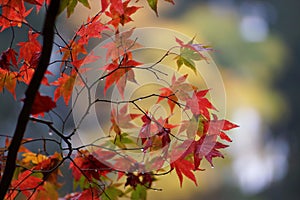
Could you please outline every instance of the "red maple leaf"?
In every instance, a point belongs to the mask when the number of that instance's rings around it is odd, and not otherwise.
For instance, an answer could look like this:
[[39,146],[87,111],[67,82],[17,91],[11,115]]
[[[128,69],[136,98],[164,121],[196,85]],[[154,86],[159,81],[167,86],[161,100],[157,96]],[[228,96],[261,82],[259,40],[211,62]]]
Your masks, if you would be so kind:
[[110,10],[105,12],[106,15],[112,19],[108,22],[108,24],[112,24],[117,30],[119,24],[123,25],[131,21],[133,21],[131,17],[130,16],[136,12],[141,7],[131,6],[129,7],[128,5],[131,0],[128,0],[124,2],[121,1],[123,0],[111,0]]
[[[159,97],[157,103],[164,99],[165,99],[169,100],[167,102],[170,108],[171,112],[173,112],[174,108],[178,101],[179,100],[185,101],[190,98],[190,97],[189,93],[195,90],[197,88],[191,84],[186,82],[187,76],[189,75],[185,74],[177,79],[176,80],[175,73],[172,78],[172,83],[170,87],[169,88],[167,87],[161,88],[160,91],[161,91],[160,96],[164,96],[163,97]],[[167,97],[169,98],[164,98]]]
[[239,127],[238,125],[232,123],[227,120],[219,120],[217,116],[218,115],[213,114],[213,120],[205,121],[204,123],[204,127],[203,132],[208,134],[211,135],[219,135],[219,137],[223,140],[225,140],[229,142],[233,142],[232,141],[227,135],[224,131],[230,130],[231,129]]
[[[22,67],[21,65],[20,72],[17,76],[18,76],[18,80],[22,81],[23,82],[28,85],[29,85],[30,82],[34,74],[35,70],[35,68],[30,67],[25,64]],[[47,78],[44,76],[42,80],[41,84],[49,86],[50,85]],[[46,74],[51,75],[53,74],[51,72],[47,70],[46,73]]]
[[131,173],[127,173],[126,175],[127,177],[125,185],[125,188],[128,184],[129,185],[135,189],[138,184],[143,185],[145,185],[147,187],[151,187],[152,183],[154,180],[153,176],[149,173],[141,173],[135,174]]
[[143,150],[144,152],[148,150],[150,148],[155,150],[157,148],[162,148],[170,144],[171,140],[170,138],[171,130],[177,126],[178,125],[173,125],[168,123],[168,119],[167,117],[164,121],[161,117],[157,120],[153,118],[155,117],[149,115],[145,115],[141,118],[144,123],[139,133],[139,137],[141,140],[143,145]]
[[195,171],[199,167],[201,160],[202,160],[204,156],[208,162],[212,165],[213,167],[212,158],[217,157],[219,157],[224,158],[223,154],[218,150],[229,146],[216,141],[217,137],[216,137],[212,135],[203,135],[198,141],[194,141],[194,142],[195,143],[190,146],[195,148],[194,149],[193,153],[194,155],[194,159]]
[[34,33],[33,31],[29,30],[28,35],[28,41],[24,42],[21,42],[17,44],[20,46],[20,51],[18,61],[19,63],[23,58],[25,62],[29,63],[32,59],[32,57],[36,55],[41,53],[41,51],[42,47],[40,43],[37,39],[39,35],[38,33]]
[[[151,133],[153,128],[153,126],[151,126],[151,118],[150,113],[149,115],[147,111],[145,115],[141,118],[143,122],[143,124],[141,128],[139,133],[139,137],[137,138],[140,138],[142,142],[143,145],[147,139],[151,137]],[[157,128],[158,127],[154,126],[155,130],[157,130]]]
[[[167,137],[170,137],[164,133],[166,132],[163,132],[163,124],[165,124],[160,122],[162,121],[161,119],[159,123],[150,113],[149,115],[147,111],[145,115],[141,118],[144,123],[141,128],[139,134],[138,138],[142,140],[141,141],[143,145],[143,151],[145,152],[150,148],[156,148],[156,147],[160,148],[162,142],[161,137],[162,136],[166,137],[164,138],[165,142],[169,141],[168,140]],[[160,133],[161,133],[160,136],[158,136],[156,135]]]
[[38,192],[39,190],[43,190],[43,189],[42,185],[40,185],[43,181],[42,179],[35,176],[32,176],[33,173],[29,170],[27,170],[19,174],[17,179],[12,181],[11,186],[14,189],[7,193],[7,199],[15,199],[16,197],[19,193],[19,191],[28,198],[29,197],[31,196],[33,191]]
[[225,120],[218,120],[217,116],[213,113],[213,120],[202,120],[203,125],[203,129],[199,140],[187,141],[183,142],[182,147],[188,146],[186,144],[190,145],[189,146],[182,156],[184,157],[190,154],[192,154],[194,158],[194,162],[195,170],[199,170],[200,162],[204,157],[213,167],[212,159],[215,157],[224,157],[222,153],[218,150],[229,146],[217,141],[219,137],[223,140],[225,140],[231,143],[231,139],[223,132],[237,127],[239,126]]
[[161,94],[160,92],[160,96],[157,101],[158,104],[161,100],[166,99],[171,111],[172,114],[174,109],[174,108],[178,99],[174,93],[170,88],[160,88]]
[[194,162],[193,166],[193,170],[201,170],[199,167],[202,159],[205,158],[211,165],[213,167],[212,159],[215,157],[219,157],[224,158],[223,154],[218,150],[224,148],[228,147],[228,145],[223,144],[217,141],[218,136],[216,135],[202,135],[200,139],[198,140],[188,140],[184,141],[181,145],[183,147],[188,147],[185,152],[180,156],[184,158],[185,158],[192,154]]
[[192,98],[187,99],[186,104],[186,109],[190,109],[193,114],[197,116],[201,114],[203,116],[207,119],[209,120],[210,118],[210,114],[209,109],[211,109],[216,110],[216,109],[209,100],[205,97],[209,90],[203,90],[194,92]]
[[44,113],[49,111],[56,107],[56,103],[53,101],[51,97],[47,96],[43,96],[38,92],[35,97],[35,99],[32,107],[31,114],[36,116],[41,115],[43,117],[44,117]]
[[113,61],[113,62],[103,67],[104,70],[108,72],[108,74],[106,78],[104,90],[104,95],[105,95],[108,88],[115,83],[116,83],[118,89],[122,97],[124,98],[124,92],[127,81],[128,80],[132,82],[136,82],[134,76],[134,72],[132,69],[137,66],[141,65],[142,63],[135,61],[130,59],[126,53],[123,58],[119,64],[118,59]]
[[[102,156],[101,162],[95,157],[87,151],[80,151],[70,164],[70,169],[72,169],[72,173],[74,177],[75,180],[78,181],[80,180],[81,176],[86,176],[90,181],[92,178],[99,179],[101,175],[104,176],[112,170],[110,167],[103,163],[106,161],[104,160]],[[108,159],[115,154],[110,154],[111,156],[105,159]],[[84,180],[87,181],[89,180]]]
[[84,58],[77,60],[76,60],[72,62],[73,66],[77,68],[78,69],[82,66],[83,66],[90,63],[96,62],[100,57],[101,56],[95,56],[93,52],[91,52],[91,53],[84,57]]
[[142,184],[141,183],[139,176],[132,173],[129,173],[125,176],[127,176],[126,182],[125,184],[125,188],[128,184],[129,185],[131,186],[135,189],[138,184]]
[[195,183],[195,185],[197,185],[197,181],[195,176],[193,172],[194,168],[194,164],[192,162],[182,158],[182,157],[175,161],[171,162],[171,168],[172,170],[175,169],[180,182],[180,186],[182,187],[183,179],[183,175],[184,175]]
[[101,0],[101,12],[104,12],[108,7],[110,3],[110,0]]
[[17,65],[17,61],[16,56],[18,55],[16,51],[13,49],[10,48],[6,50],[7,51],[2,52],[0,59],[0,68],[7,70],[10,70],[10,66],[12,66],[16,68],[18,67]]
[[[37,53],[33,53],[30,60],[28,62],[24,62],[24,63],[21,67],[18,74],[19,80],[24,82],[25,84],[29,85],[30,82],[33,76],[38,64],[40,56],[41,55],[40,52],[35,52]],[[50,86],[49,85],[48,79],[44,76],[41,83],[44,85]],[[45,74],[48,75],[54,75],[49,71],[47,70]]]
[[141,47],[142,45],[137,42],[134,40],[130,39],[134,30],[134,28],[131,29],[120,33],[116,33],[112,42],[107,43],[101,47],[107,49],[106,58],[107,61],[110,57],[110,59],[114,60],[119,58],[125,54],[128,54],[128,57],[132,58],[131,52],[128,50],[133,50]]
[[49,6],[50,0],[23,0],[26,2],[31,4],[36,5],[37,12],[39,12],[43,4],[46,2],[47,6],[48,4]]
[[131,129],[137,127],[131,121],[140,116],[140,114],[132,114],[128,113],[128,104],[125,104],[120,110],[116,110],[115,108],[112,109],[111,114],[111,122],[112,124],[110,128],[110,131],[114,130],[117,135],[121,135],[121,129]]
[[74,84],[75,84],[76,76],[77,75],[76,72],[72,72],[71,76],[64,73],[62,75],[59,79],[52,83],[52,85],[57,86],[58,86],[55,91],[54,94],[54,101],[57,101],[58,98],[62,96],[64,100],[66,105],[68,105],[72,92]]
[[174,91],[178,99],[185,101],[189,98],[190,98],[191,94],[189,94],[197,89],[198,88],[187,81],[188,74],[181,76],[176,79],[175,74],[174,74],[172,78],[172,82],[171,87],[172,91]]
[[159,127],[159,132],[155,135],[158,136],[161,141],[162,146],[160,147],[162,148],[169,144],[171,141],[170,137],[171,131],[174,128],[178,126],[179,125],[175,125],[169,124],[169,118],[166,118],[164,121],[161,117],[157,122],[163,126]]
[[30,13],[32,9],[26,10],[25,6],[24,5],[24,1],[22,0],[2,0],[0,4],[1,4],[2,12],[0,18],[0,24],[2,27],[2,29],[0,31],[1,32],[5,29],[12,26],[16,26],[20,27],[22,26],[22,22],[26,22],[25,17],[27,17]]
[[[85,48],[83,43],[80,43],[76,41],[72,41],[65,47],[60,49],[59,53],[63,53],[62,61],[71,61],[73,62],[79,60],[79,58],[78,58],[80,54],[86,54],[88,53]],[[65,65],[64,64],[64,62],[62,62],[61,66]]]
[[[41,173],[43,173],[44,177],[46,177],[46,181],[50,182],[58,186],[59,184],[57,180],[57,175],[61,173],[59,169],[60,168],[56,168],[58,164],[62,159],[62,155],[56,152],[51,156],[50,156],[46,159],[39,163],[38,164],[38,165],[34,167],[34,170],[40,170],[45,171]],[[52,173],[47,172],[51,170],[52,170]],[[44,179],[45,181],[45,178]]]
[[80,38],[78,41],[78,43],[85,44],[87,44],[91,37],[92,38],[100,38],[102,37],[101,33],[105,30],[109,30],[110,29],[99,21],[100,17],[100,15],[98,15],[92,18],[88,17],[86,25],[82,25],[77,33],[80,37]]
[[[217,140],[219,137],[224,140],[231,142],[231,139],[223,132],[237,127],[239,126],[225,120],[218,120],[217,116],[213,113],[213,120],[204,120],[200,123],[203,123],[203,129],[201,135],[199,134],[197,135],[202,136],[197,140],[187,140],[181,145],[183,149],[188,146],[187,150],[182,154],[182,157],[185,157],[189,155],[193,155],[194,160],[194,164],[195,170],[200,170],[199,168],[201,160],[204,158],[213,166],[212,159],[218,157],[224,158],[223,154],[218,150],[228,147],[228,145],[218,142]],[[186,130],[186,127],[182,128]]]

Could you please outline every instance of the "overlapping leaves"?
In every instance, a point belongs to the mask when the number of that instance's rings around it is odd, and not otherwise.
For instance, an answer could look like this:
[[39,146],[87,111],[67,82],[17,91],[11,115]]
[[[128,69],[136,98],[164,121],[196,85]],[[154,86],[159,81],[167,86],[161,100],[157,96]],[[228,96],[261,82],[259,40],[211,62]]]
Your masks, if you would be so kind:
[[[170,115],[162,117],[137,104],[136,100],[126,100],[124,95],[129,81],[136,83],[135,72],[136,68],[152,71],[154,66],[150,69],[146,67],[134,57],[132,51],[142,46],[132,37],[134,29],[120,33],[120,28],[133,20],[132,16],[142,7],[133,5],[134,0],[101,0],[101,11],[93,17],[89,17],[70,40],[66,40],[56,31],[56,36],[62,40],[55,44],[57,49],[57,56],[61,55],[61,60],[56,60],[51,64],[61,63],[52,71],[47,71],[41,83],[46,87],[54,87],[53,93],[45,95],[41,92],[37,93],[30,113],[36,121],[41,121],[57,134],[61,140],[48,139],[62,145],[62,141],[69,147],[60,149],[64,153],[55,153],[50,156],[47,152],[46,138],[41,139],[45,148],[37,153],[32,152],[21,145],[22,158],[18,162],[19,167],[11,184],[11,190],[7,194],[7,199],[15,199],[20,194],[28,198],[39,199],[58,199],[57,189],[62,185],[58,182],[58,178],[61,174],[59,167],[66,159],[70,160],[69,167],[74,178],[74,189],[81,190],[65,196],[65,199],[117,199],[130,193],[132,199],[146,199],[146,190],[151,189],[156,178],[153,172],[143,172],[150,166],[161,171],[166,162],[171,171],[176,171],[181,187],[185,176],[197,185],[195,171],[201,170],[201,163],[204,158],[213,166],[213,159],[219,157],[224,158],[221,149],[227,148],[228,144],[222,143],[232,141],[226,132],[238,126],[224,119],[218,119],[216,114],[217,110],[209,98],[209,89],[202,90],[189,83],[187,74],[179,76],[173,75],[170,81],[170,85],[162,87],[153,95],[141,97],[140,100],[156,97],[153,103],[161,103],[165,101],[169,107]],[[69,105],[76,80],[88,90],[92,87],[86,83],[84,75],[88,68],[82,69],[84,65],[96,62],[100,58],[107,62],[99,71],[99,81],[105,79],[103,90],[103,96],[115,85],[124,101],[114,102],[117,106],[111,110],[110,117],[111,126],[109,131],[115,135],[114,142],[109,141],[109,147],[92,143],[89,147],[99,147],[95,152],[83,146],[70,150],[70,140],[76,129],[69,136],[62,134],[52,126],[52,122],[41,120],[48,111],[58,115],[54,110],[58,99],[62,98],[65,105]],[[16,92],[17,83],[29,84],[38,65],[42,49],[40,41],[43,36],[26,22],[26,17],[32,13],[33,7],[25,6],[25,2],[35,6],[37,11],[45,4],[49,4],[49,0],[19,0],[13,1],[5,0],[0,2],[1,6],[0,26],[2,31],[10,27],[22,27],[25,23],[28,27],[28,41],[23,41],[14,46],[14,40],[8,49],[1,54],[0,61],[0,91],[7,90],[16,98]],[[203,52],[213,50],[208,46],[194,43],[194,39],[185,42],[175,37],[176,46],[172,47],[180,50],[175,58],[178,70],[185,66],[197,74],[196,63],[202,60],[209,61]],[[126,150],[133,146],[144,155],[163,149],[163,153],[158,157],[151,158],[142,163],[129,156],[125,160],[120,158],[119,150]],[[114,35],[113,40],[102,47],[108,50],[104,58],[88,52],[91,39],[99,39],[108,34]],[[66,10],[68,18],[73,12],[78,3],[90,9],[89,0],[63,0],[61,4],[61,12]],[[172,124],[172,117],[177,112],[176,108],[188,115],[188,120],[184,120],[177,124]],[[157,5],[159,0],[146,0],[150,7],[158,16]],[[135,137],[125,131],[131,129],[137,129]],[[49,78],[53,71],[59,71],[60,76]],[[124,171],[114,170],[121,166],[128,169]],[[178,144],[177,149],[170,151],[173,144]],[[164,1],[174,4],[173,0]],[[23,140],[24,144],[32,140]],[[134,113],[129,105],[134,106]],[[113,183],[122,179],[121,183]],[[68,155],[63,154],[69,149]],[[171,160],[163,159],[170,156]],[[122,187],[130,188],[123,191]],[[52,120],[52,114],[48,118]],[[112,179],[117,176],[116,180]]]

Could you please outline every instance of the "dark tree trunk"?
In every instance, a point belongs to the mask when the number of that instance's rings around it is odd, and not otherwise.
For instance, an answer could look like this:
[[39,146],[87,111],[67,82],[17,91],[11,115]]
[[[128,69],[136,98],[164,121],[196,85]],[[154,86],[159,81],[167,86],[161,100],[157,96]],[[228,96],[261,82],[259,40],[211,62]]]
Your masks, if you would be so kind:
[[53,45],[54,35],[54,29],[55,21],[59,8],[60,0],[51,0],[46,16],[42,33],[43,35],[43,44],[42,51],[38,66],[28,87],[26,91],[25,96],[24,104],[18,118],[18,120],[14,134],[10,145],[8,149],[8,154],[5,168],[3,176],[0,183],[0,199],[4,199],[5,195],[9,188],[16,166],[16,160],[17,156],[29,119],[31,110],[34,102],[35,96],[38,91],[48,66],[50,59]]

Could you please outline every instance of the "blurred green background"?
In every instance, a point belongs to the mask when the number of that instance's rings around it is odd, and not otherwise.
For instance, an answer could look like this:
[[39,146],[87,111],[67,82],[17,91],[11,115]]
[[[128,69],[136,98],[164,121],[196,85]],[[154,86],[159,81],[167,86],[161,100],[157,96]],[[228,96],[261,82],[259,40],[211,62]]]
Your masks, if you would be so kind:
[[[298,10],[300,3],[293,0],[287,1],[271,0],[263,1],[229,0],[183,1],[176,1],[176,8],[166,8],[162,10],[161,16],[165,21],[162,25],[190,34],[197,33],[198,41],[212,45],[217,51],[212,55],[220,70],[223,77],[227,96],[227,118],[240,125],[240,128],[230,133],[233,138],[233,142],[230,147],[225,153],[225,160],[216,160],[216,165],[214,169],[207,167],[206,171],[198,174],[199,187],[195,187],[189,180],[185,180],[183,189],[179,189],[176,177],[158,182],[161,187],[167,186],[162,194],[152,193],[153,199],[163,195],[163,199],[200,199],[211,200],[220,199],[224,200],[243,199],[251,200],[284,199],[298,199],[298,192],[300,177],[300,154],[299,147],[300,137],[298,124],[300,108],[299,99],[300,70],[297,59],[300,55],[300,26],[296,23],[300,16]],[[159,23],[156,19],[152,19],[153,25]]]
[[[215,159],[215,169],[205,165],[206,171],[197,173],[198,188],[190,180],[184,179],[183,188],[179,188],[179,181],[174,171],[171,176],[159,177],[159,181],[155,183],[154,187],[163,189],[163,192],[149,191],[149,199],[167,199],[178,200],[182,199],[227,200],[239,200],[298,199],[300,175],[300,129],[298,125],[300,119],[299,92],[300,69],[297,60],[300,55],[300,28],[298,20],[300,19],[300,2],[295,0],[284,1],[276,0],[253,1],[241,0],[175,0],[175,7],[159,0],[159,9],[160,17],[156,18],[152,11],[146,8],[139,14],[132,16],[135,20],[134,26],[158,26],[177,30],[190,36],[197,35],[197,41],[212,45],[217,51],[212,55],[223,77],[227,96],[227,118],[238,124],[240,128],[230,132],[233,142],[228,150],[224,151],[225,159]],[[20,103],[15,103],[11,95],[7,93],[0,95],[0,108],[1,132],[5,134],[12,134],[20,107]],[[75,27],[85,19],[87,15],[93,15],[85,10],[85,12],[71,17],[72,24],[67,29],[64,20],[59,21],[59,27],[66,27],[62,31],[69,36],[73,33]],[[9,42],[8,38],[10,33],[6,31],[7,36],[1,37],[1,50],[6,49]],[[92,1],[91,4],[94,11],[99,5],[99,1]],[[30,125],[31,133],[41,130],[34,125]],[[41,20],[35,26],[41,26]]]

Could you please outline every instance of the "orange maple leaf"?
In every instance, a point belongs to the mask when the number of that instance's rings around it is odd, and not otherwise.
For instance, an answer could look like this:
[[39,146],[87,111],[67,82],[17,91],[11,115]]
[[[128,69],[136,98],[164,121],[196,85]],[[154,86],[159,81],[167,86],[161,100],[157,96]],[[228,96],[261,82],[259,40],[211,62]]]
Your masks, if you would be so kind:
[[17,79],[17,73],[15,72],[10,72],[6,70],[0,68],[0,91],[1,93],[4,87],[16,98],[15,87],[16,87]]
[[68,105],[70,98],[72,93],[73,87],[75,83],[77,73],[75,72],[74,72],[70,75],[68,75],[64,73],[62,75],[59,79],[52,83],[52,85],[57,86],[58,86],[55,91],[54,94],[54,101],[57,101],[58,98],[62,96],[64,100],[66,105]]

